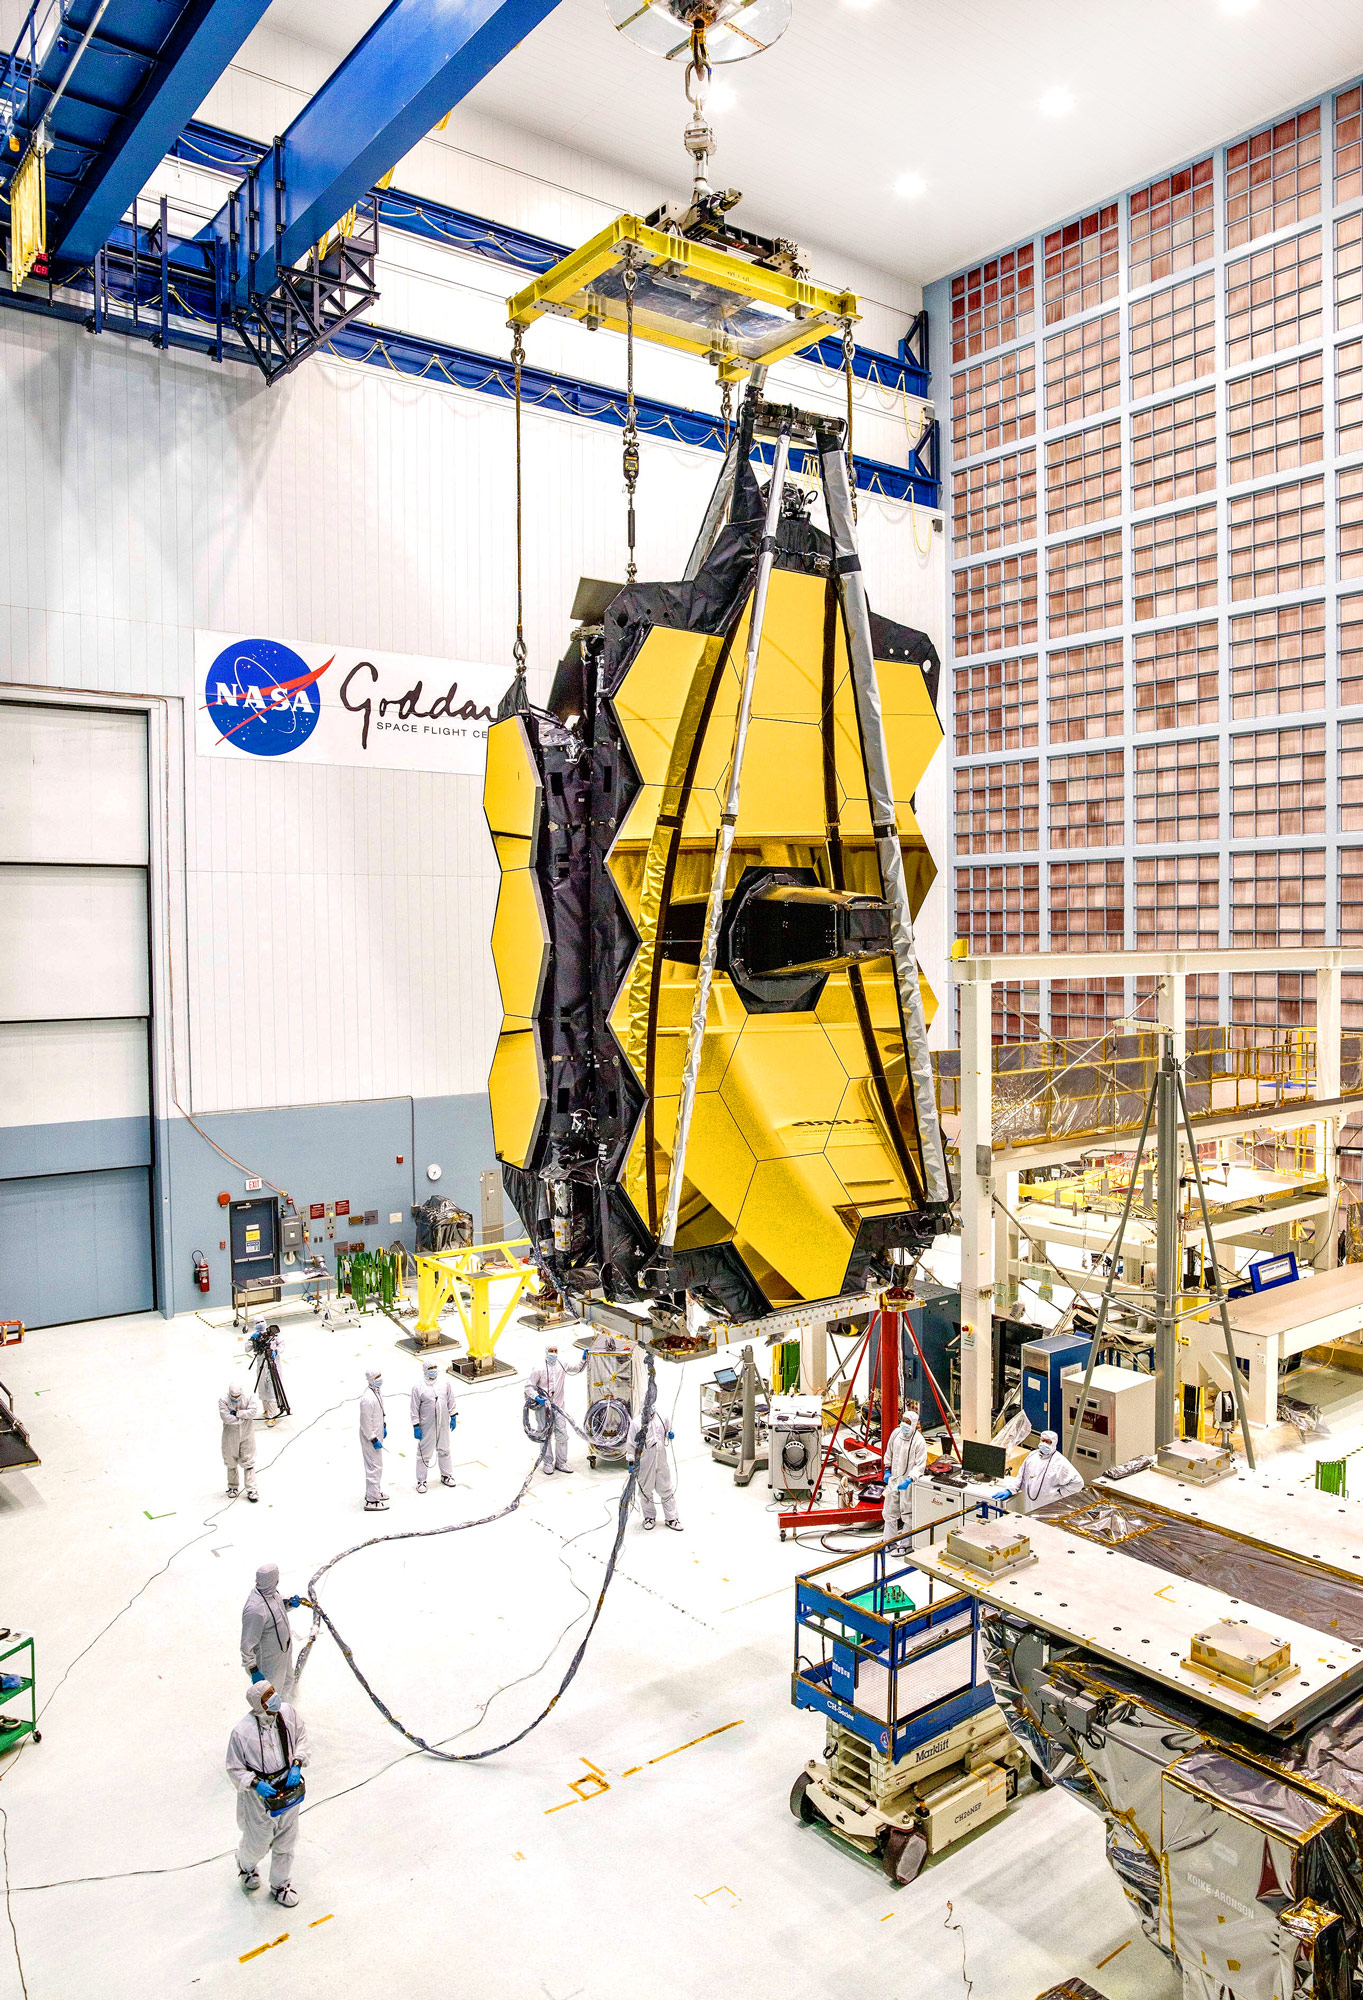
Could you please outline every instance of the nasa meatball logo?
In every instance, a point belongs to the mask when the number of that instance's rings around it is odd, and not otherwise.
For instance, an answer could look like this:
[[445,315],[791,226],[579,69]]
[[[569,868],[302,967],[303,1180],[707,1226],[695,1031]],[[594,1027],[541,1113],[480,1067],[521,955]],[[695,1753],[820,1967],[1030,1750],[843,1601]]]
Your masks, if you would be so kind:
[[299,748],[312,734],[322,713],[319,683],[336,656],[311,671],[297,653],[279,642],[254,638],[236,642],[220,651],[207,672],[204,694],[207,713],[221,740],[250,755],[273,758],[285,755]]

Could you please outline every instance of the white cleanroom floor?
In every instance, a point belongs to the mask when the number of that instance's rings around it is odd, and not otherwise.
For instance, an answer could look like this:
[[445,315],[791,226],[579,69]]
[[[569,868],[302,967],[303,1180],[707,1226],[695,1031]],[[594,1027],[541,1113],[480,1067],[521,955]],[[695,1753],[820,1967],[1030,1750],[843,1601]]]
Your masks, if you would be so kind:
[[[820,1721],[791,1708],[792,1576],[824,1556],[779,1540],[763,1475],[741,1491],[698,1443],[699,1383],[710,1364],[659,1368],[662,1405],[675,1404],[683,1534],[629,1527],[619,1570],[579,1676],[543,1725],[500,1757],[453,1767],[414,1753],[373,1708],[324,1633],[305,1672],[299,1701],[313,1744],[295,1878],[302,1900],[289,1912],[237,1888],[233,1797],[222,1766],[229,1731],[245,1710],[238,1646],[240,1610],[260,1560],[278,1561],[285,1591],[301,1590],[323,1559],[367,1537],[485,1514],[512,1497],[529,1463],[519,1379],[463,1388],[454,1455],[461,1488],[415,1495],[407,1396],[418,1367],[382,1317],[355,1331],[287,1319],[284,1377],[296,1414],[260,1436],[260,1505],[226,1501],[215,1399],[242,1367],[237,1337],[190,1316],[120,1320],[34,1333],[3,1357],[3,1374],[44,1463],[0,1478],[0,1623],[36,1633],[42,1742],[0,1762],[12,1931],[0,1922],[0,2000],[141,2000],[150,1995],[489,1995],[494,2000],[724,2000],[947,1999],[1028,2000],[1064,1976],[1081,1975],[1112,2000],[1173,2000],[1178,1982],[1143,1937],[1104,1859],[1102,1823],[1062,1792],[1026,1793],[1006,1816],[898,1892],[876,1870],[790,1818],[786,1797],[803,1761],[823,1748]],[[583,1627],[558,1637],[599,1591],[622,1473],[589,1469],[574,1438],[575,1475],[535,1482],[521,1512],[488,1528],[367,1550],[333,1571],[323,1597],[366,1675],[411,1728],[476,1749],[514,1735],[550,1697]],[[387,1515],[364,1515],[356,1404],[372,1357],[383,1366],[390,1426]],[[538,1358],[543,1336],[513,1325],[499,1350],[520,1368]],[[580,1417],[584,1384],[572,1379],[568,1406]]]

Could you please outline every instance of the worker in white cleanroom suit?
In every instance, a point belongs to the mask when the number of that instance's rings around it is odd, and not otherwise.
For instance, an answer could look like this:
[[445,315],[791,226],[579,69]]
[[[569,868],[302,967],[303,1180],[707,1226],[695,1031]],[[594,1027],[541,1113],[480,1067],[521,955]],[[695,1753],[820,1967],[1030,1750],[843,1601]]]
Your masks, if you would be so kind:
[[527,1399],[552,1408],[553,1420],[544,1442],[540,1464],[544,1473],[565,1472],[572,1470],[568,1460],[568,1429],[564,1403],[567,1373],[580,1374],[588,1364],[585,1352],[577,1365],[569,1367],[560,1360],[557,1343],[551,1343],[546,1350],[544,1363],[530,1371],[525,1391]]
[[418,1493],[426,1493],[431,1457],[438,1454],[441,1483],[449,1488],[458,1484],[452,1475],[449,1442],[457,1420],[457,1413],[452,1385],[447,1378],[442,1380],[437,1362],[428,1359],[423,1363],[422,1378],[411,1390],[411,1420],[417,1445],[416,1484]]
[[238,1381],[228,1386],[227,1395],[219,1399],[219,1409],[222,1422],[222,1457],[227,1469],[227,1493],[235,1498],[239,1490],[239,1474],[244,1472],[247,1501],[256,1502],[258,1498],[255,1475],[255,1423],[263,1414],[259,1400]]
[[382,1375],[380,1370],[368,1370],[367,1387],[359,1402],[359,1436],[365,1473],[365,1509],[371,1511],[385,1510],[388,1505],[388,1496],[381,1491],[382,1449],[387,1430],[382,1391]]
[[[644,1435],[640,1453],[637,1488],[645,1530],[653,1530],[656,1522],[655,1499],[662,1502],[665,1526],[679,1532],[682,1525],[677,1515],[674,1476],[668,1447],[672,1437],[665,1417],[655,1409]],[[637,1415],[631,1420],[626,1443],[627,1455],[632,1459],[641,1428],[641,1418]]]
[[273,1811],[278,1785],[300,1786],[302,1768],[308,1761],[307,1732],[295,1709],[266,1682],[254,1683],[248,1690],[249,1713],[233,1728],[227,1751],[226,1771],[237,1791],[237,1819],[241,1838],[235,1855],[243,1889],[250,1893],[261,1886],[257,1865],[266,1853],[270,1853],[270,1890],[275,1902],[291,1908],[299,1901],[291,1879],[301,1800]]
[[1058,1448],[1058,1437],[1054,1430],[1042,1432],[1038,1446],[1026,1458],[1018,1472],[1005,1481],[995,1498],[1006,1499],[1017,1493],[1022,1501],[1021,1511],[1030,1514],[1051,1502],[1083,1489],[1085,1483],[1082,1476]]
[[910,1488],[926,1471],[928,1453],[917,1410],[906,1408],[901,1414],[899,1424],[891,1435],[885,1459],[885,1478],[883,1504],[884,1531],[887,1536],[903,1533],[911,1524]]
[[281,1696],[288,1698],[294,1689],[293,1639],[288,1616],[289,1609],[299,1607],[303,1600],[296,1594],[286,1600],[279,1594],[279,1567],[271,1562],[257,1568],[255,1587],[248,1596],[242,1613],[241,1650],[242,1665],[253,1683],[268,1682]]

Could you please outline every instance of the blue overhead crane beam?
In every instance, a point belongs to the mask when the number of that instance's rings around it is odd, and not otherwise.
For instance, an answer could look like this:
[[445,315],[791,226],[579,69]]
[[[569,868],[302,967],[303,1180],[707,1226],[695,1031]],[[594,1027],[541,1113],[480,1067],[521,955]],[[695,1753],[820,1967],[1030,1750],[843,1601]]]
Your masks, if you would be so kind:
[[254,219],[229,202],[199,236],[200,242],[216,237],[230,253],[234,213],[242,236],[229,260],[235,306],[245,307],[251,294],[268,296],[281,265],[293,265],[531,31],[552,12],[559,0],[392,0],[392,4],[316,93],[272,149],[250,183],[257,212]]
[[98,0],[33,0],[11,51],[0,60],[0,188],[6,184],[41,126],[47,135],[46,186],[49,258],[58,277],[89,262],[266,10],[267,0],[121,0],[101,11]]
[[[157,53],[140,90],[118,119],[74,191],[50,247],[63,265],[89,263],[266,11],[270,0],[190,0]],[[129,15],[142,10],[121,5],[104,18],[126,35]]]

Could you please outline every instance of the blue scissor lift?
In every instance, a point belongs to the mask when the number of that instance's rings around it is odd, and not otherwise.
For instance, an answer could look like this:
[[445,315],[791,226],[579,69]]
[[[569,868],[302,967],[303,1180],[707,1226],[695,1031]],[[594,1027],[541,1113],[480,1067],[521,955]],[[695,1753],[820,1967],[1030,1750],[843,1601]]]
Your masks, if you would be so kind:
[[899,1884],[913,1880],[926,1860],[1005,1810],[1029,1761],[996,1707],[981,1653],[978,1600],[924,1575],[903,1548],[880,1544],[819,1566],[797,1577],[793,1703],[820,1712],[827,1718],[825,1758],[811,1759],[795,1781],[790,1800],[792,1813],[805,1824],[820,1824],[856,1850],[877,1860],[888,1878]]

